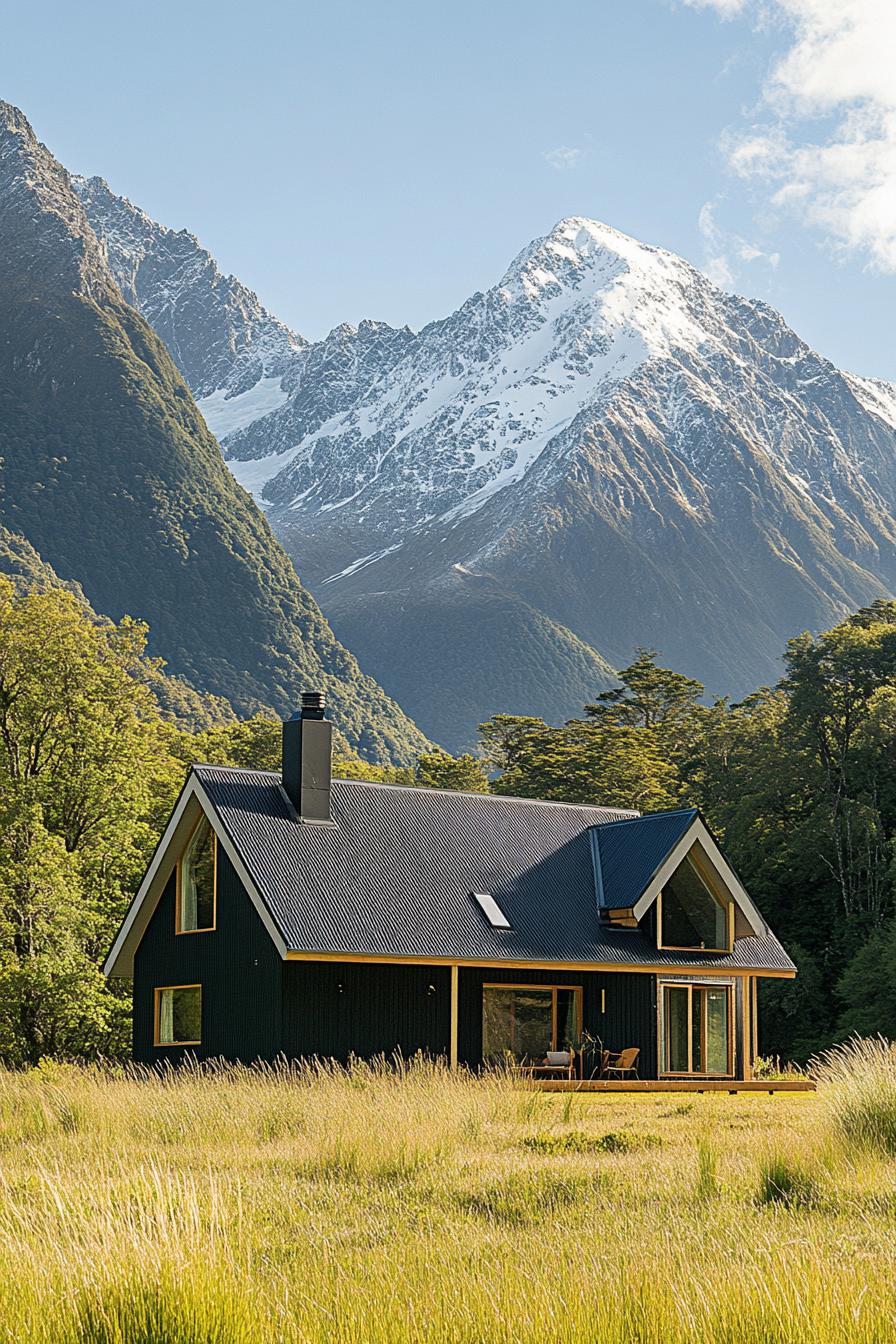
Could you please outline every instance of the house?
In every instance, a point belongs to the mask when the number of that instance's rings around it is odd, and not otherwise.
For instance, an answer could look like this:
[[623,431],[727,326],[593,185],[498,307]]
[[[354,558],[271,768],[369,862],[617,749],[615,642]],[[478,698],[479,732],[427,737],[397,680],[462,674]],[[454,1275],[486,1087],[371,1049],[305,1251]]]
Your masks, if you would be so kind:
[[301,713],[283,725],[283,774],[195,765],[105,963],[107,976],[134,978],[134,1055],[142,1062],[218,1057],[241,1060],[427,1052],[470,1067],[508,1056],[531,1060],[591,1036],[613,1051],[638,1047],[640,1077],[749,1078],[756,1047],[756,985],[759,977],[793,977],[795,969],[694,808],[642,816],[617,809],[331,779],[329,723],[319,694],[305,694]]

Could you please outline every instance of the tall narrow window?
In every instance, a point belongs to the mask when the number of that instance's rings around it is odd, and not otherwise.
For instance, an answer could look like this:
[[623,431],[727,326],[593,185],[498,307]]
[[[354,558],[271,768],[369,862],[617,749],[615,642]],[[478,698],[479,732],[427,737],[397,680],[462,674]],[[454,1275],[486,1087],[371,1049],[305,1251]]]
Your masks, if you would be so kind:
[[215,928],[216,902],[217,839],[207,819],[204,816],[196,826],[178,865],[176,929],[178,933],[209,931]]
[[158,988],[155,992],[155,1023],[154,1042],[157,1046],[178,1045],[196,1045],[201,1043],[201,987],[197,985]]
[[688,984],[665,984],[662,991],[661,1026],[661,1072],[671,1074],[727,1075],[732,1071],[731,991],[728,985],[712,986]]
[[715,894],[692,858],[688,854],[665,884],[658,899],[659,933],[658,944],[661,948],[716,951],[731,951],[733,903]]

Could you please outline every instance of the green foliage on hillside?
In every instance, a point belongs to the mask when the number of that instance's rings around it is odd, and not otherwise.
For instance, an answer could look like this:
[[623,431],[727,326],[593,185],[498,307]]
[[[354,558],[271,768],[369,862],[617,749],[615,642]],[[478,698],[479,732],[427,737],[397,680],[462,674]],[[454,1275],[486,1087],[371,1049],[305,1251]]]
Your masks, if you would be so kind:
[[[656,655],[641,650],[614,693],[599,695],[576,720],[555,728],[534,717],[496,715],[481,727],[481,756],[423,752],[412,767],[375,765],[357,758],[337,729],[334,774],[348,778],[606,804],[647,810],[691,803],[700,805],[737,869],[800,968],[797,982],[765,985],[761,1015],[763,1051],[801,1058],[850,1032],[896,1034],[896,603],[879,602],[816,638],[802,636],[789,644],[786,674],[776,689],[763,688],[740,704],[702,704],[700,685],[656,664]],[[127,1000],[104,984],[98,969],[193,760],[277,770],[280,762],[280,722],[266,715],[197,724],[191,701],[179,721],[164,669],[145,654],[146,629],[132,620],[99,620],[77,592],[68,592],[30,560],[25,590],[0,577],[0,1060],[21,1064],[48,1054],[113,1054],[127,1049]]]
[[[327,612],[336,632],[349,648],[363,650],[364,666],[395,695],[404,709],[438,742],[452,751],[469,751],[475,740],[475,724],[497,712],[536,714],[553,720],[572,714],[590,696],[615,682],[614,669],[593,649],[570,630],[511,593],[484,578],[454,572],[450,584],[367,593],[343,610],[334,587],[327,592]],[[407,631],[412,631],[417,657],[408,648]]]
[[40,293],[0,268],[3,349],[0,358],[0,520],[26,539],[63,580],[79,582],[94,609],[117,620],[128,613],[150,624],[153,651],[164,655],[172,671],[198,689],[224,698],[243,716],[265,708],[283,714],[297,705],[302,688],[324,688],[353,747],[376,761],[406,761],[428,745],[425,738],[337,640],[253,501],[234,481],[170,357],[149,326],[111,290],[99,299],[50,287]]

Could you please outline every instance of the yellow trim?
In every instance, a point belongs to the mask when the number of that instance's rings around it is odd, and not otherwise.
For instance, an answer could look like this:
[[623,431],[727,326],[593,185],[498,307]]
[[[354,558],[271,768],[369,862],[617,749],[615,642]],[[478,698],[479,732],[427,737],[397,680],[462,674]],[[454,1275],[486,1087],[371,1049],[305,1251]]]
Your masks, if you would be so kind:
[[287,951],[285,960],[320,962],[346,962],[372,964],[397,964],[471,967],[497,970],[508,969],[518,970],[630,973],[643,973],[662,976],[694,975],[701,978],[720,976],[724,977],[757,975],[764,977],[794,979],[796,971],[763,968],[680,966],[673,965],[590,962],[554,962],[540,963],[531,961],[470,959],[433,956],[379,955],[333,952]]
[[744,979],[742,987],[742,1004],[743,1016],[742,1029],[743,1079],[748,1080],[752,1078],[751,1021],[752,978]]
[[552,993],[551,1011],[552,1015],[551,1042],[550,1050],[558,1049],[557,991],[561,990],[574,992],[576,1009],[576,1025],[578,1037],[581,1038],[583,1025],[583,986],[551,983],[533,982],[520,983],[514,982],[483,982],[481,990],[492,989],[546,990]]
[[458,1035],[459,1013],[459,967],[454,963],[450,969],[450,1029],[449,1052],[449,1065],[451,1069],[456,1069],[458,1065]]
[[752,1055],[754,1059],[758,1057],[759,1053],[758,1040],[758,976],[752,977],[751,1002],[751,1029]]
[[155,1047],[175,1048],[201,1044],[201,1039],[186,1041],[160,1041],[159,1036],[160,995],[164,992],[182,989],[198,989],[200,996],[200,1024],[202,1012],[202,984],[184,984],[155,987],[154,992],[154,1020],[153,1043]]
[[[175,936],[216,931],[217,907],[218,845],[217,834],[214,827],[203,812],[196,821],[184,845],[181,855],[176,862],[176,889]],[[208,823],[213,845],[213,918],[211,926],[193,929],[182,929],[181,924],[181,903],[182,869],[183,860],[196,833],[203,821]]]
[[[727,1070],[725,1074],[695,1070],[691,1067],[687,1070],[670,1070],[665,1067],[665,1034],[663,1030],[665,1011],[665,991],[669,988],[682,988],[688,990],[688,1063],[693,1065],[693,990],[720,988],[702,983],[702,972],[701,980],[682,982],[660,979],[658,986],[657,1002],[658,1022],[658,1072],[660,1078],[682,1078],[733,1079],[735,1072],[736,1001],[731,984],[722,986],[726,990],[727,1002]],[[702,1020],[701,1050],[705,1058],[706,1016]]]

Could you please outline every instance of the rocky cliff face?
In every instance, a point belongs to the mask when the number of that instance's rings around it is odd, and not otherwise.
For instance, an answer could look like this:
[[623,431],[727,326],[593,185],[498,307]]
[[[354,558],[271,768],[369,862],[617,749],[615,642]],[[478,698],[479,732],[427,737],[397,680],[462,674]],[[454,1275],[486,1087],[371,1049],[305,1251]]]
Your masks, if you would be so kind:
[[139,310],[163,341],[196,397],[218,396],[219,400],[244,394],[260,382],[277,383],[306,343],[265,310],[255,295],[233,277],[224,276],[209,253],[185,230],[175,231],[158,224],[126,199],[114,196],[103,179],[72,177],[71,182],[97,235],[102,237],[109,266],[126,300]]
[[476,720],[495,710],[569,715],[643,643],[717,692],[736,694],[777,676],[783,641],[804,628],[819,627],[896,586],[896,389],[842,372],[802,342],[773,309],[720,291],[684,260],[592,220],[572,218],[523,250],[495,286],[416,334],[375,324],[339,328],[324,342],[302,348],[281,383],[282,403],[254,415],[249,392],[240,424],[218,425],[233,474],[255,492],[337,629],[427,728],[456,745],[468,740]]
[[[375,759],[409,759],[427,740],[337,640],[253,501],[234,481],[166,348],[139,313],[125,301],[73,183],[14,107],[0,103],[0,526],[27,542],[62,582],[78,581],[94,610],[117,619],[127,612],[150,623],[153,652],[167,658],[171,671],[199,690],[225,697],[243,714],[264,707],[283,713],[296,707],[302,688],[319,685],[328,691],[337,723],[351,743]],[[234,334],[237,363],[246,350]]]

